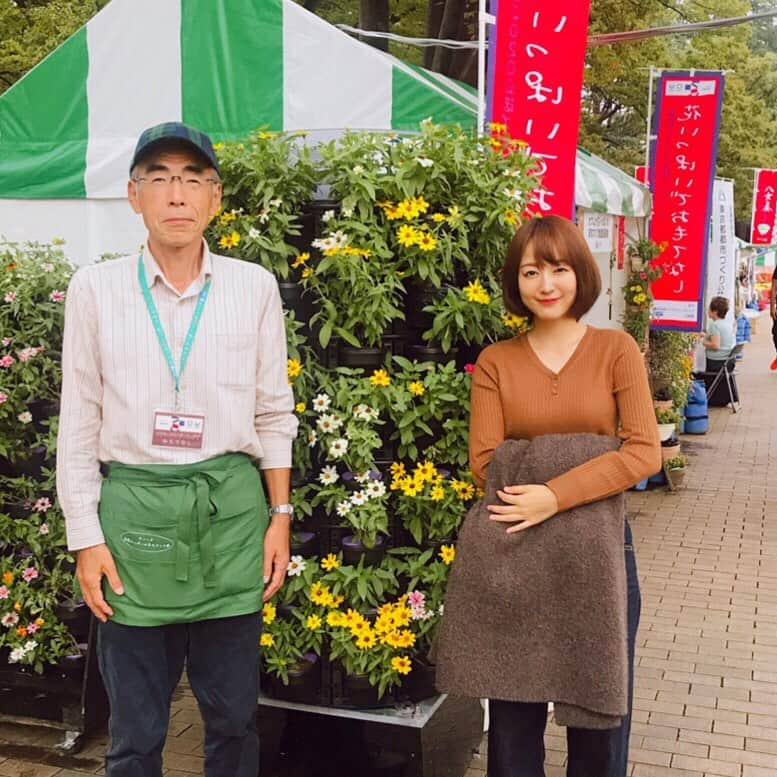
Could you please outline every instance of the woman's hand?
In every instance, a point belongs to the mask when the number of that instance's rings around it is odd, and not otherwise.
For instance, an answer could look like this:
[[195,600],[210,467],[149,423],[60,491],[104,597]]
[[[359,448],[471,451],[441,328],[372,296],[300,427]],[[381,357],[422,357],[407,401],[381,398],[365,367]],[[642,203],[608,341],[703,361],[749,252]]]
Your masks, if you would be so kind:
[[507,533],[519,532],[540,524],[558,512],[558,501],[552,490],[544,485],[519,485],[506,487],[496,492],[505,505],[487,505],[491,520],[506,523],[517,524],[506,529]]

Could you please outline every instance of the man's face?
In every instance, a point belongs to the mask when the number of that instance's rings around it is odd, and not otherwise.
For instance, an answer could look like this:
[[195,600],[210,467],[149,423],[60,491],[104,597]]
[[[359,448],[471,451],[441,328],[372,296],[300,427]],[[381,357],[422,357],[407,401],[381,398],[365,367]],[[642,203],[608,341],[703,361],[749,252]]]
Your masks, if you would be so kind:
[[209,221],[219,210],[221,204],[222,186],[216,179],[216,173],[213,168],[205,166],[198,156],[185,150],[175,151],[162,151],[137,165],[128,184],[128,196],[134,212],[141,214],[150,236],[157,245],[180,248],[200,241]]

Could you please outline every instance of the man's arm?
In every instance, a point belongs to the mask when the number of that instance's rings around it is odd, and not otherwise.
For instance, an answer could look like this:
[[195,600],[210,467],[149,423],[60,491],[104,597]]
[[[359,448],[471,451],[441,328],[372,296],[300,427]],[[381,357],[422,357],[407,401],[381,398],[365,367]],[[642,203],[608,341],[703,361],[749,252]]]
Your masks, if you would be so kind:
[[63,380],[57,446],[57,493],[64,515],[69,550],[77,551],[77,575],[85,601],[97,618],[104,621],[113,613],[103,598],[101,584],[103,575],[107,576],[110,585],[118,594],[123,593],[112,556],[105,544],[99,521],[98,509],[102,479],[99,468],[99,436],[102,419],[102,385],[99,343],[97,333],[97,312],[86,272],[78,271],[69,285],[66,301],[62,362]]

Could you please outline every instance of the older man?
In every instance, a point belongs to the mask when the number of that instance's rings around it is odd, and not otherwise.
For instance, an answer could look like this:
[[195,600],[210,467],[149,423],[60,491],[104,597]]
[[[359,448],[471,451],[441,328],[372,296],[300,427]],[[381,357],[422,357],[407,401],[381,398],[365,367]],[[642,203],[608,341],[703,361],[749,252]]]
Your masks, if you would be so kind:
[[[273,595],[283,582],[289,558],[289,481],[292,442],[297,427],[286,369],[287,360],[280,295],[273,276],[255,265],[211,254],[202,234],[220,208],[222,188],[212,143],[204,133],[179,123],[166,123],[142,132],[132,159],[128,192],[131,207],[142,216],[149,236],[137,255],[80,269],[71,280],[67,301],[63,358],[63,388],[58,447],[57,486],[66,521],[69,548],[77,552],[77,575],[86,602],[98,619],[98,656],[111,707],[110,746],[105,759],[108,777],[161,777],[162,751],[168,727],[170,698],[185,665],[205,725],[205,773],[210,777],[257,777],[258,742],[255,724],[262,601]],[[271,506],[269,511],[255,459],[262,468]]]

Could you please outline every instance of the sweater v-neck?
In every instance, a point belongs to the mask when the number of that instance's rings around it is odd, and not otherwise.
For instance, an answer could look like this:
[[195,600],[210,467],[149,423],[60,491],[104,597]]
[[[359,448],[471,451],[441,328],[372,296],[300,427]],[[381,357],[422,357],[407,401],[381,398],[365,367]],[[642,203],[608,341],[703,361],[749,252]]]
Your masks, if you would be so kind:
[[558,377],[567,370],[585,348],[592,332],[592,327],[588,324],[583,335],[568,358],[558,371],[554,371],[544,363],[534,349],[529,341],[528,336],[524,337],[525,344],[531,359],[533,360],[538,368],[547,375],[554,378]]

